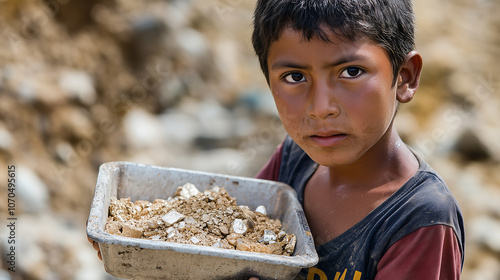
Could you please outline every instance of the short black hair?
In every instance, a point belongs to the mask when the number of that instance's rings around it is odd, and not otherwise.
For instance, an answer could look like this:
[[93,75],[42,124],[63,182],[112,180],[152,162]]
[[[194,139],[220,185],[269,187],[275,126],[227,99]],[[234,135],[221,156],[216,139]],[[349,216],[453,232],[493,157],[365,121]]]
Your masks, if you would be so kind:
[[415,49],[415,18],[411,0],[258,0],[254,13],[254,28],[252,38],[252,43],[259,60],[261,68],[269,84],[269,70],[267,64],[267,59],[269,48],[272,42],[278,40],[284,28],[290,27],[296,31],[302,32],[303,37],[308,40],[315,36],[325,41],[330,40],[321,27],[326,26],[339,37],[343,37],[353,41],[364,37],[381,46],[388,53],[393,69],[393,86],[396,82],[399,70],[406,58],[407,54]]

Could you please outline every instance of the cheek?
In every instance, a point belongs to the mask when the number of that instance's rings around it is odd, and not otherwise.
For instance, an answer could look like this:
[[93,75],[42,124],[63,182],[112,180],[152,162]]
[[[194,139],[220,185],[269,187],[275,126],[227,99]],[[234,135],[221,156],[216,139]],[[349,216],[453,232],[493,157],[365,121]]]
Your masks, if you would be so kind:
[[288,122],[297,120],[300,116],[300,112],[302,111],[302,103],[297,96],[295,96],[285,93],[280,89],[276,89],[272,91],[274,100],[278,111],[283,122],[288,121]]
[[368,133],[372,133],[379,130],[387,128],[391,121],[396,107],[395,90],[382,86],[375,78],[367,83],[362,87],[358,89],[357,94],[348,99],[345,104],[349,109],[349,115],[354,124],[357,124],[362,131]]
[[278,90],[273,90],[273,97],[283,126],[289,135],[297,135],[301,131],[300,127],[304,122],[304,115],[301,113],[305,111],[303,107],[304,102],[300,100],[299,97],[288,94],[282,93]]

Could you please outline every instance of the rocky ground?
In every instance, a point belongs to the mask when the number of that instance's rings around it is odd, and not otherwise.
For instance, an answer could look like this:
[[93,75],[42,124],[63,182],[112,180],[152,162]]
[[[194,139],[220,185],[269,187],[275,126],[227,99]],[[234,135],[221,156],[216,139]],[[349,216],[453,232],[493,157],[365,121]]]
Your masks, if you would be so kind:
[[[1,279],[113,279],[104,273],[101,263],[86,240],[85,227],[99,165],[103,162],[121,160],[246,176],[253,176],[285,135],[250,44],[252,9],[255,1],[229,0],[150,0],[146,1],[102,0],[81,1],[77,0],[0,0],[0,95],[0,167],[0,181],[7,182],[7,166],[16,165],[16,272],[8,274],[6,259],[9,232],[5,226],[0,227],[2,254]],[[479,0],[416,0],[415,4],[418,21],[418,49],[424,57],[424,71],[419,92],[414,101],[401,107],[396,124],[404,139],[444,177],[460,203],[466,219],[467,254],[463,279],[500,279],[500,176],[498,172],[500,156],[500,95],[499,65],[500,48],[500,5],[497,1]],[[8,204],[1,202],[0,219],[6,221]],[[0,198],[6,202],[8,190],[2,182]]]

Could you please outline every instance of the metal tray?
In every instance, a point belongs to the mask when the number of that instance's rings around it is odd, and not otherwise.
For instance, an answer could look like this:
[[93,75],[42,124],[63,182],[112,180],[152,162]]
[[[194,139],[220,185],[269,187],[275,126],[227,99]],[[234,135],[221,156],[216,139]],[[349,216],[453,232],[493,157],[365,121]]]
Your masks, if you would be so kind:
[[[153,166],[124,162],[110,162],[100,166],[97,182],[88,221],[87,234],[94,240],[99,242],[105,269],[111,275],[122,278],[133,279],[229,279],[227,280],[247,279],[251,276],[258,276],[261,280],[270,279],[293,279],[303,267],[311,267],[319,261],[302,207],[298,201],[294,190],[286,184],[263,180],[171,168]],[[158,198],[164,199],[173,196],[177,187],[189,182],[194,184],[201,192],[216,185],[225,188],[229,194],[237,200],[238,205],[246,205],[253,209],[260,205],[265,205],[269,217],[281,220],[283,228],[286,232],[295,234],[297,239],[295,250],[292,256],[282,256],[169,242],[140,239],[112,235],[104,231],[111,197],[130,197],[132,201],[139,200],[153,201]]]

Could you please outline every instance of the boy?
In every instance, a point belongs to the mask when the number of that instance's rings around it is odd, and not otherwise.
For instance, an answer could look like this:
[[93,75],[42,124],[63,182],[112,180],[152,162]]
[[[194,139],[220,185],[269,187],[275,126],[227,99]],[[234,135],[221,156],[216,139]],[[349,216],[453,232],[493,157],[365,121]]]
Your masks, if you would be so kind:
[[295,189],[302,204],[321,259],[316,267],[302,270],[299,278],[311,280],[316,279],[459,279],[464,257],[464,232],[462,215],[457,202],[441,178],[403,143],[392,124],[399,104],[411,101],[418,87],[423,58],[414,50],[414,18],[411,0],[258,0],[254,16],[253,45],[274,98],[283,126],[289,135],[277,149],[271,159],[259,173],[258,178],[285,182]]
[[463,220],[458,204],[441,178],[403,143],[392,124],[399,104],[411,101],[418,87],[423,58],[414,50],[414,16],[410,0],[258,0],[254,16],[253,45],[274,98],[282,123],[289,135],[258,174],[258,178],[285,182],[294,188],[303,207],[320,256],[319,263],[314,267],[302,270],[298,278],[310,280],[411,279],[459,279],[464,257],[464,235]]

